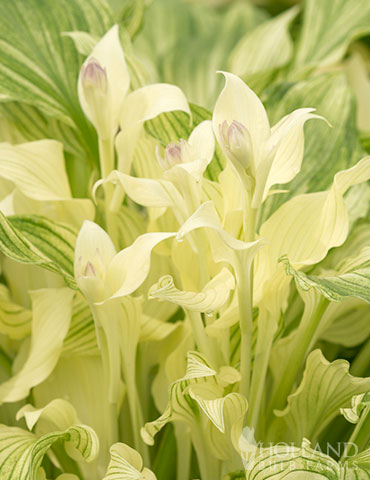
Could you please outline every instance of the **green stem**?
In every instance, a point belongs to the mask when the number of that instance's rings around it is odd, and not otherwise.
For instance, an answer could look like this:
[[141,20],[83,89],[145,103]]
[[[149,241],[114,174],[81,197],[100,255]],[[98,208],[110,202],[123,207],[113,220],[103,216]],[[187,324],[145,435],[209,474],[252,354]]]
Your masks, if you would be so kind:
[[206,446],[207,445],[204,436],[204,432],[198,424],[193,424],[191,429],[192,435],[192,441],[197,457],[201,480],[214,480],[220,478],[219,473],[220,462],[214,458],[210,451]]
[[[118,199],[114,197],[114,185],[110,183],[104,183],[103,187],[104,191],[104,205],[106,228],[108,233],[116,247],[118,247],[118,232],[116,215],[114,210],[112,210],[112,202],[114,203],[113,206],[115,209]],[[105,140],[99,139],[99,151],[101,174],[103,179],[106,179],[114,168],[114,148],[112,139],[107,139]]]
[[240,355],[240,372],[241,376],[240,387],[240,393],[244,395],[248,398],[249,396],[251,371],[252,353],[253,318],[253,263],[249,262],[245,270],[240,268],[237,276],[238,280],[237,289],[239,306],[241,338]]
[[[240,354],[240,372],[241,376],[240,389],[240,393],[244,395],[248,398],[250,388],[252,361],[252,346],[253,324],[253,281],[254,279],[253,260],[243,261],[243,254],[241,254],[239,267],[237,272],[237,290],[239,307],[241,339]],[[248,198],[247,207],[244,212],[243,223],[244,234],[246,242],[254,242],[256,233],[256,221],[258,210],[251,207],[251,200],[254,192],[250,192]]]
[[205,354],[207,358],[214,366],[217,365],[217,357],[215,354],[211,339],[207,336],[200,313],[185,309],[187,315],[189,319],[192,330],[193,336],[196,344],[199,351]]
[[275,319],[271,318],[267,311],[259,314],[258,321],[258,334],[254,361],[249,400],[248,426],[251,428],[256,428],[258,423],[262,404],[264,388],[266,387],[266,377],[269,363],[270,355],[276,329],[276,324]]
[[272,417],[274,409],[281,409],[285,406],[288,395],[290,394],[299,372],[311,346],[316,330],[325,311],[329,304],[328,300],[322,297],[304,329],[298,329],[293,349],[290,354],[289,359],[287,363],[287,367],[277,388],[271,399],[268,410],[267,419],[267,423],[272,420]]
[[352,433],[352,434],[341,457],[341,461],[345,461],[345,458],[350,456],[351,448],[353,448],[354,444],[357,446],[357,450],[356,454],[365,450],[369,446],[370,436],[370,406],[367,406],[363,411],[360,417],[360,419]]
[[101,175],[104,180],[111,172],[114,168],[114,154],[113,139],[103,139],[105,140],[99,138],[99,153],[100,163]]
[[183,423],[175,423],[174,426],[177,448],[177,461],[176,480],[189,480],[190,475],[191,463],[191,440],[188,429],[187,425]]
[[127,396],[128,400],[130,415],[130,421],[132,426],[132,430],[134,443],[134,447],[142,456],[144,464],[150,466],[150,459],[148,447],[141,438],[140,434],[140,430],[144,423],[141,406],[140,399],[138,398],[135,377],[135,364],[126,358],[123,358],[123,367],[126,385]]

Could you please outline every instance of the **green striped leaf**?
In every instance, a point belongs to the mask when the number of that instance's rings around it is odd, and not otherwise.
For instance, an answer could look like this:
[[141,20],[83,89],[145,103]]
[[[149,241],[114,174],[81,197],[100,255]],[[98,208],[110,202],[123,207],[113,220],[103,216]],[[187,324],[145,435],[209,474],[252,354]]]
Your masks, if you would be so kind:
[[230,71],[244,79],[249,87],[260,92],[265,88],[272,79],[276,70],[287,64],[291,59],[293,52],[293,43],[289,33],[289,29],[290,25],[299,12],[298,7],[293,7],[285,12],[263,23],[248,33],[240,40],[231,54],[230,63]]
[[9,3],[2,3],[0,7],[0,26],[1,60],[0,75],[1,93],[7,98],[34,105],[47,114],[71,124],[71,117],[75,116],[80,117],[79,106],[76,89],[77,77],[82,61],[70,39],[61,37],[62,32],[78,30],[87,31],[101,37],[112,23],[111,15],[105,3],[99,0],[66,1],[62,0],[56,3],[49,0],[32,0],[26,3],[20,0]]
[[[154,119],[145,123],[145,127],[148,133],[156,139],[165,147],[171,142],[176,142],[182,139],[187,140],[194,128],[204,120],[210,120],[212,116],[211,112],[204,108],[190,103],[190,108],[192,115],[192,123],[187,114],[179,111],[161,114]],[[225,164],[225,160],[219,147],[217,145],[214,156],[212,161],[207,168],[205,175],[211,180],[217,180],[219,174],[223,169]]]
[[352,262],[351,268],[346,269],[344,273],[339,274],[335,276],[331,275],[324,275],[320,276],[307,274],[303,272],[295,270],[290,264],[286,256],[281,257],[280,261],[284,263],[286,268],[286,273],[293,276],[296,283],[297,287],[307,291],[311,288],[314,288],[329,300],[339,302],[349,297],[356,297],[370,303],[370,249],[366,249],[357,261]]
[[335,460],[319,451],[310,448],[310,443],[306,440],[304,440],[301,448],[285,445],[271,445],[270,447],[257,450],[255,454],[250,461],[246,463],[246,480],[280,480],[284,479],[299,480],[338,480],[345,477],[340,476],[340,467]]
[[[214,370],[203,355],[198,352],[191,351],[187,353],[187,366],[185,375],[171,383],[169,387],[169,400],[164,412],[160,417],[153,421],[145,424],[141,431],[142,438],[148,445],[154,445],[154,436],[168,423],[172,421],[178,421],[185,422],[196,430],[196,426],[199,419],[199,409],[207,410],[206,414],[212,422],[218,423],[210,411],[211,405],[206,406],[205,402],[200,405],[200,397],[195,400],[189,390],[191,386],[202,385],[202,397],[208,391],[212,398],[218,397],[219,398],[223,397],[224,389],[227,385],[234,384],[240,380],[240,373],[231,367],[221,367],[218,371]],[[222,400],[217,404],[223,411],[224,405]],[[243,398],[241,402],[242,408],[246,407],[246,403]],[[222,411],[217,416],[223,415]]]
[[283,422],[288,426],[290,440],[299,442],[306,438],[316,441],[321,431],[339,414],[341,408],[348,408],[351,404],[352,397],[368,391],[370,387],[370,378],[362,378],[354,377],[349,374],[349,362],[342,360],[336,360],[332,363],[328,362],[319,350],[314,350],[308,357],[302,381],[295,393],[288,397],[288,404],[285,410],[274,412],[279,418],[278,422]]
[[[63,0],[56,2],[49,0],[31,0],[27,2],[17,0],[10,2],[1,2],[0,9],[0,91],[3,101],[12,101],[24,103],[37,108],[41,112],[39,130],[42,126],[44,116],[51,117],[77,130],[78,141],[93,159],[96,150],[95,132],[84,116],[79,105],[76,88],[78,75],[83,58],[78,52],[70,38],[62,36],[62,32],[75,31],[86,31],[101,38],[113,23],[111,14],[104,0]],[[66,144],[70,144],[70,135],[67,129],[58,123],[55,129],[64,131],[62,137]],[[7,114],[15,113],[14,122],[19,115],[14,111]],[[25,114],[27,116],[30,110],[27,106]]]
[[39,470],[45,455],[52,446],[59,441],[68,442],[76,448],[86,462],[90,462],[94,460],[98,454],[99,442],[95,433],[90,427],[83,425],[73,425],[64,431],[60,432],[47,433],[39,438],[35,435],[20,428],[0,425],[0,478],[4,480],[37,480]]
[[122,443],[116,443],[110,448],[111,459],[106,473],[103,480],[156,480],[156,477],[152,471],[144,467],[142,459],[139,453],[127,445]]
[[274,123],[285,115],[298,108],[305,107],[313,107],[317,109],[317,113],[326,118],[331,124],[332,128],[319,122],[309,122],[305,127],[305,147],[303,163],[300,173],[288,185],[275,185],[276,189],[283,188],[286,192],[270,196],[264,204],[263,219],[267,218],[281,205],[293,196],[302,193],[327,190],[331,184],[335,173],[353,166],[363,155],[363,151],[360,145],[356,124],[356,111],[355,100],[344,76],[340,74],[325,74],[291,85],[286,84],[280,85],[270,91],[266,104],[270,119]]
[[21,216],[5,217],[0,211],[0,251],[8,257],[20,263],[38,265],[51,271],[62,275],[68,285],[72,288],[77,289],[73,274],[73,266],[74,246],[77,235],[71,228],[64,225],[39,216]]
[[66,151],[75,155],[81,155],[83,151],[76,131],[70,126],[53,118],[48,117],[35,107],[21,102],[8,101],[0,103],[0,116],[8,122],[8,127],[7,131],[2,130],[1,135],[1,140],[13,143],[22,143],[38,139],[51,138],[62,142]]
[[85,355],[98,355],[99,351],[97,343],[96,333],[94,321],[91,311],[87,302],[80,293],[76,293],[73,304],[71,321],[68,333],[64,341],[62,355],[70,357]]
[[13,339],[21,339],[28,335],[31,331],[32,314],[30,310],[25,308],[24,307],[13,302],[10,297],[10,293],[8,289],[5,285],[0,284],[0,333],[8,336]]
[[350,42],[354,39],[367,34],[370,30],[370,3],[366,0],[358,0],[354,1],[342,0],[306,0],[304,10],[303,25],[301,33],[294,63],[295,68],[310,66],[333,64],[342,58]]
[[[179,0],[176,12],[178,21],[183,25],[186,12],[181,15],[181,6],[185,8],[190,15],[190,30],[183,35],[178,34],[174,44],[169,46],[164,53],[158,60],[160,77],[163,81],[176,84],[184,91],[189,101],[212,109],[223,83],[221,75],[215,75],[218,70],[229,70],[228,63],[230,54],[235,46],[246,33],[254,30],[267,16],[265,11],[256,7],[249,2],[230,2],[221,12],[214,9],[198,5],[194,2],[191,6]],[[175,0],[165,2],[161,1],[155,3],[164,4],[164,17],[168,24],[167,13],[170,9],[168,3],[176,4]],[[163,35],[155,23],[157,35]]]

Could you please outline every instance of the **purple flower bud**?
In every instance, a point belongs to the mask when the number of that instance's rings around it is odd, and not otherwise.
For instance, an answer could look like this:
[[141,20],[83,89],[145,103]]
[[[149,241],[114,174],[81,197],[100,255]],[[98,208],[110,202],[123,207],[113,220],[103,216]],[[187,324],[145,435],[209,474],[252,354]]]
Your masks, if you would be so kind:
[[225,121],[219,125],[219,132],[223,146],[232,158],[233,160],[237,160],[245,169],[249,168],[252,154],[252,147],[250,135],[248,130],[241,122],[234,120],[230,125]]
[[88,88],[92,88],[102,94],[106,95],[108,88],[108,83],[107,79],[106,70],[92,57],[87,63],[82,66],[82,83],[85,90]]

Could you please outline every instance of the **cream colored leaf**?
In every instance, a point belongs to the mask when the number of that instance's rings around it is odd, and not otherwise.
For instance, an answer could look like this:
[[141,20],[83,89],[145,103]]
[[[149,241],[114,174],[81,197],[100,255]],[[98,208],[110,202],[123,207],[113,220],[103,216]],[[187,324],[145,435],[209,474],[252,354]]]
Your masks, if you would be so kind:
[[14,183],[23,194],[32,199],[46,201],[71,199],[71,193],[65,169],[62,144],[53,140],[40,140],[32,142],[16,145],[12,145],[5,143],[0,143],[0,176]]
[[13,402],[24,398],[28,395],[31,388],[39,384],[47,378],[53,370],[56,365],[63,348],[63,342],[68,332],[71,316],[74,291],[66,288],[59,289],[44,289],[32,292],[31,296],[33,308],[32,337],[30,351],[27,360],[19,372],[0,386],[0,402]]
[[156,480],[156,475],[148,469],[143,467],[143,462],[139,453],[127,445],[122,443],[116,443],[110,448],[111,458],[104,480]]
[[63,399],[54,399],[42,408],[38,409],[29,404],[26,405],[17,412],[17,420],[24,418],[30,431],[41,420],[47,422],[49,429],[54,428],[58,430],[64,430],[73,425],[78,423],[76,411],[72,405],[67,401]]

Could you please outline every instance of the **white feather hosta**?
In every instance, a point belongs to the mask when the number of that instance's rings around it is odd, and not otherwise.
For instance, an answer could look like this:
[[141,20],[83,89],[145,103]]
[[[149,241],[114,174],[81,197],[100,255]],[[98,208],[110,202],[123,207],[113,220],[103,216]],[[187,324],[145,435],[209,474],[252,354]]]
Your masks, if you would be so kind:
[[[370,228],[366,188],[370,175],[370,157],[362,156],[359,145],[332,146],[340,167],[325,165],[330,181],[315,189],[300,178],[305,171],[305,136],[311,149],[315,138],[321,139],[330,130],[324,122],[305,122],[322,118],[309,103],[276,109],[266,89],[266,107],[248,85],[233,73],[223,72],[226,81],[212,112],[188,102],[180,87],[141,75],[145,59],[138,59],[127,32],[111,22],[104,32],[89,34],[84,26],[65,25],[63,41],[72,41],[85,56],[74,94],[65,101],[76,103],[76,113],[67,128],[75,128],[72,141],[62,128],[57,139],[30,138],[18,144],[0,143],[0,231],[1,271],[0,298],[0,420],[7,424],[0,426],[0,480],[143,480],[238,479],[347,480],[369,478],[369,380],[365,364],[369,349]],[[238,44],[230,65],[263,86],[284,74],[280,67],[303,60],[302,45],[295,54],[287,27],[298,11],[298,6],[274,20],[264,21]],[[92,198],[74,198],[69,182],[84,160],[73,157],[71,143],[80,142],[91,164],[91,178],[76,177]],[[349,441],[339,461],[317,450],[314,444],[338,435]],[[262,57],[255,69],[247,62],[260,49],[269,55],[276,51],[272,72]],[[55,108],[67,85],[57,83],[50,98],[50,77],[44,98]],[[101,0],[82,0],[81,5],[89,20],[98,9],[88,7],[94,1],[103,9]],[[363,27],[355,11],[351,15],[354,26],[339,49]],[[360,345],[362,350],[352,365],[338,357],[351,356]],[[77,119],[87,118],[79,133]],[[179,27],[168,19],[167,30]],[[227,18],[233,26],[239,14]],[[295,81],[292,71],[285,87]],[[133,30],[134,14],[126,27]],[[69,113],[65,107],[58,123]],[[342,124],[351,128],[347,116]],[[246,55],[242,45],[251,46]],[[34,74],[42,72],[36,63]],[[33,108],[29,100],[25,113]]]

